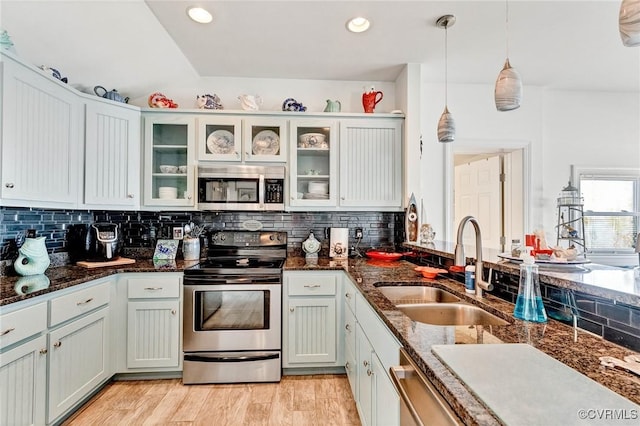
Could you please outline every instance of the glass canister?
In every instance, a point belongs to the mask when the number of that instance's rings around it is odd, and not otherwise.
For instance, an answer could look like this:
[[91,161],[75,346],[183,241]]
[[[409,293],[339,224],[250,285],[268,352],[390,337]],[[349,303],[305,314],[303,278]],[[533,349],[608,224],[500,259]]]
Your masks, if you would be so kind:
[[542,323],[547,321],[547,315],[542,301],[539,282],[538,268],[532,256],[526,256],[523,261],[520,267],[520,274],[518,295],[514,312],[514,317],[522,320]]

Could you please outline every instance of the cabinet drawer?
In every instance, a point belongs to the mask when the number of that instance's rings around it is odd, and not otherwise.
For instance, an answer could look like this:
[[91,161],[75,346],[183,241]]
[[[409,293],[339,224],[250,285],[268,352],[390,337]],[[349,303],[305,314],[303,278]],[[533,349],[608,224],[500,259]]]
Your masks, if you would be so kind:
[[356,323],[356,319],[353,313],[350,309],[345,309],[344,316],[345,320],[344,329],[346,346],[350,350],[355,354],[355,337]]
[[180,281],[178,277],[151,277],[147,278],[128,278],[128,298],[131,299],[168,298],[179,298],[180,294]]
[[289,280],[288,285],[288,296],[302,296],[325,295],[335,295],[337,286],[336,281],[337,279],[335,275],[310,274],[306,273],[303,275],[296,276],[295,280],[293,279]]
[[83,314],[101,306],[109,303],[110,299],[110,295],[111,281],[78,291],[59,297],[50,301],[50,326],[54,326],[75,317]]
[[356,288],[352,282],[351,282],[349,278],[345,278],[344,283],[344,295],[345,303],[351,311],[351,312],[355,314],[356,310],[355,306],[356,294],[360,292]]
[[45,302],[32,306],[28,307],[0,316],[0,347],[5,348],[17,342],[39,333],[47,328],[47,306]]
[[399,364],[399,350],[401,346],[396,338],[361,294],[356,297],[356,316],[359,323],[384,367],[386,372],[390,367]]

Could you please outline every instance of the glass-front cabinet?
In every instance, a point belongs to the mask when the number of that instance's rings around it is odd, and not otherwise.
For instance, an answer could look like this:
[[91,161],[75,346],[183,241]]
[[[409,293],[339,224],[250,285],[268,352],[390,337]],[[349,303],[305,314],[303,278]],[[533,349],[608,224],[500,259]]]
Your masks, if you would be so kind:
[[337,122],[329,120],[295,120],[290,122],[290,144],[291,149],[290,162],[290,196],[289,205],[293,207],[303,207],[307,208],[331,206],[336,206],[337,180],[337,163],[336,159],[338,139]]
[[242,121],[240,117],[220,116],[222,117],[214,117],[198,118],[198,159],[205,161],[241,162],[242,142],[241,130],[242,126]]
[[172,116],[166,115],[146,115],[145,121],[145,205],[188,207],[193,207],[195,203],[195,158],[194,154],[195,140],[195,118],[177,115]]
[[198,160],[203,161],[230,162],[286,162],[288,140],[286,131],[287,125],[287,119],[268,117],[246,117],[220,116],[198,118]]
[[286,130],[287,120],[285,119],[270,117],[248,117],[244,120],[243,133],[244,162],[286,162],[287,158],[287,147],[288,143]]

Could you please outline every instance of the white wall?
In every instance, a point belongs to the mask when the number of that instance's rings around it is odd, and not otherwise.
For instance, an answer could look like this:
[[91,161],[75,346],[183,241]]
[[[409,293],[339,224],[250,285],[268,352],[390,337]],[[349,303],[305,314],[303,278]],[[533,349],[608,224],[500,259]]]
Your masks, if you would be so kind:
[[[375,112],[389,112],[396,109],[395,86],[394,82],[375,82],[285,79],[249,78],[215,77],[208,77],[194,80],[171,83],[156,90],[178,103],[181,108],[197,108],[196,101],[196,96],[206,94],[217,94],[226,110],[241,110],[237,97],[242,94],[258,95],[262,97],[263,103],[260,109],[266,111],[281,111],[283,101],[288,98],[293,98],[305,105],[309,112],[320,112],[324,110],[327,99],[340,100],[342,107],[342,112],[353,113],[363,113],[362,100],[363,87],[373,85],[377,91],[382,91],[384,95],[382,100],[376,107]],[[147,96],[130,100],[131,104],[147,108]]]
[[[448,106],[455,119],[457,129],[455,142],[448,144],[443,144],[437,141],[437,122],[444,108],[444,89],[442,85],[424,84],[422,89],[423,99],[423,138],[428,155],[422,161],[422,186],[424,190],[425,205],[432,224],[441,238],[451,240],[455,229],[448,229],[446,204],[453,197],[445,183],[445,150],[455,150],[457,146],[465,145],[466,147],[497,145],[516,148],[524,144],[529,146],[530,160],[531,164],[540,164],[542,160],[542,110],[543,98],[541,89],[534,87],[524,87],[524,105],[517,110],[506,112],[498,112],[495,108],[493,97],[493,85],[448,84]],[[542,223],[542,213],[536,200],[542,199],[542,177],[540,171],[531,166],[532,173],[529,178],[532,204],[530,208],[531,224]]]
[[601,92],[549,91],[545,94],[544,109],[544,145],[543,182],[544,190],[542,202],[544,209],[543,222],[547,230],[556,225],[556,199],[563,187],[567,185],[570,175],[570,165],[604,168],[640,168],[640,93]]
[[433,225],[440,238],[451,240],[455,229],[445,229],[446,217],[445,203],[448,199],[445,189],[445,149],[455,149],[456,144],[468,146],[498,143],[506,146],[530,143],[530,164],[529,187],[531,203],[529,207],[529,230],[543,227],[551,242],[555,242],[556,197],[569,180],[570,164],[606,167],[640,167],[640,97],[638,93],[591,92],[587,91],[555,91],[537,87],[525,86],[521,109],[508,112],[496,112],[493,100],[493,85],[449,84],[449,109],[457,122],[457,140],[451,144],[442,144],[437,141],[437,122],[444,108],[444,89],[442,85],[424,84],[421,91],[423,101],[422,132],[427,154],[420,163],[422,188],[429,222]]

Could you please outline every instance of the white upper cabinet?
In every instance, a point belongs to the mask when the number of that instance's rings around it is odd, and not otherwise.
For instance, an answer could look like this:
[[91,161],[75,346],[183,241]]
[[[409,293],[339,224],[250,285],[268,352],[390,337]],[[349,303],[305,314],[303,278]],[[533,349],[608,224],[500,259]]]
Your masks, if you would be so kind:
[[198,160],[203,161],[239,162],[242,158],[242,121],[240,117],[236,117],[225,115],[221,116],[202,117],[198,118],[198,149]]
[[337,203],[337,184],[338,180],[337,165],[338,128],[337,121],[324,119],[306,119],[304,120],[292,120],[290,124],[290,146],[291,152],[289,164],[289,189],[290,195],[288,204],[292,207],[315,208],[335,207]]
[[144,121],[145,130],[144,145],[145,149],[144,186],[144,205],[149,206],[160,206],[165,208],[178,207],[194,207],[196,198],[195,189],[195,146],[196,120],[193,115],[171,114],[147,114]]
[[340,185],[340,195],[339,204],[343,207],[365,208],[369,207],[392,208],[402,209],[402,121],[391,119],[374,119],[372,120],[341,120],[339,161]]
[[77,206],[82,173],[82,103],[77,92],[63,83],[48,76],[36,68],[21,63],[9,55],[2,54],[3,75],[2,80],[2,158],[1,204],[13,206],[67,208]]
[[198,160],[203,161],[232,162],[287,162],[287,119],[275,117],[236,116],[224,114],[198,116]]
[[93,99],[87,98],[85,102],[85,174],[84,203],[85,207],[95,207],[105,209],[138,208],[141,202],[140,175],[140,110],[136,108],[97,98]]
[[287,119],[272,117],[248,117],[244,119],[243,134],[243,157],[246,162],[287,162]]

